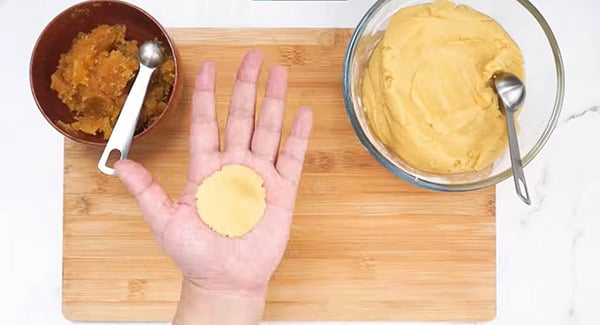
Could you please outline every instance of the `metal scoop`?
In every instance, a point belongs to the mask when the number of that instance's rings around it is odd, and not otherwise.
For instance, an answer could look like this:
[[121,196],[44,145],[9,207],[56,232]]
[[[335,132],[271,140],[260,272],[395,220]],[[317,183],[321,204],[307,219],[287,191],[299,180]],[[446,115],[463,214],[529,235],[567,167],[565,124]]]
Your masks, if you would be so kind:
[[119,151],[121,160],[126,159],[129,151],[136,127],[141,109],[143,105],[149,83],[153,73],[163,60],[163,54],[161,48],[156,42],[149,41],[143,43],[139,49],[139,68],[137,76],[128,95],[108,142],[98,164],[98,168],[104,173],[108,175],[116,175],[116,171],[107,165],[110,154],[113,150]]
[[518,195],[526,204],[530,205],[531,203],[524,174],[516,131],[514,114],[525,100],[525,87],[521,80],[513,74],[501,73],[494,76],[494,85],[499,98],[500,105],[505,114],[507,124],[509,143],[509,148],[511,160],[513,176],[515,183],[516,191]]

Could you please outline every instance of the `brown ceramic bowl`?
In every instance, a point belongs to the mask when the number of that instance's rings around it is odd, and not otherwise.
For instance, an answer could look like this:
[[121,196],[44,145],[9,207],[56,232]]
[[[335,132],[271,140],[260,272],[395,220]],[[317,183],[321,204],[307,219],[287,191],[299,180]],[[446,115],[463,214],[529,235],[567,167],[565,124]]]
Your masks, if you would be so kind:
[[61,55],[69,50],[73,40],[79,32],[89,32],[100,24],[121,24],[126,26],[126,40],[137,40],[140,45],[143,41],[157,39],[165,47],[165,51],[173,56],[175,63],[175,81],[170,92],[166,109],[148,126],[134,135],[134,141],[143,136],[156,127],[157,123],[170,111],[177,105],[183,88],[183,75],[180,71],[180,59],[174,44],[163,27],[149,14],[141,9],[125,2],[110,0],[91,0],[82,2],[66,9],[56,16],[45,28],[40,35],[33,50],[30,63],[30,83],[32,92],[38,107],[49,123],[64,136],[77,142],[92,145],[105,145],[107,141],[100,135],[91,135],[80,132],[73,133],[63,129],[57,121],[62,121],[66,123],[73,121],[73,114],[59,98],[56,92],[50,88],[51,76],[56,69]]

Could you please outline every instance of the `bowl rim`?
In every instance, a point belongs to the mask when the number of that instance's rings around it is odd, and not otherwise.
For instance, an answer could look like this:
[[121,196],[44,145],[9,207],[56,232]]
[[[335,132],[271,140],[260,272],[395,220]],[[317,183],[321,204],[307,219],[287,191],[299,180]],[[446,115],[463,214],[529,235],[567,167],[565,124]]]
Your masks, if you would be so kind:
[[[411,184],[431,190],[449,192],[460,192],[477,190],[498,184],[512,176],[512,171],[510,167],[495,176],[478,181],[455,184],[442,184],[422,179],[398,167],[378,151],[365,134],[356,115],[353,101],[350,92],[351,87],[350,72],[359,38],[361,37],[367,24],[375,13],[392,0],[379,0],[372,5],[358,23],[351,37],[344,57],[342,79],[342,89],[346,111],[353,129],[365,149],[383,166],[396,176]],[[549,140],[558,122],[563,105],[565,88],[564,65],[561,52],[556,38],[550,26],[539,10],[528,0],[515,0],[532,15],[542,29],[553,53],[557,80],[557,90],[551,117],[542,134],[531,150],[523,157],[523,167],[527,166],[539,153]]]
[[52,25],[56,23],[61,16],[82,6],[88,6],[97,3],[114,3],[132,8],[146,17],[155,24],[164,36],[172,53],[175,67],[175,78],[169,96],[166,107],[153,123],[150,127],[146,128],[139,133],[133,136],[132,142],[141,138],[153,130],[160,121],[163,120],[168,111],[172,110],[176,100],[178,100],[178,90],[182,81],[180,77],[179,67],[180,65],[178,52],[174,42],[164,27],[159,21],[146,11],[138,6],[128,2],[120,0],[84,0],[67,7],[59,12],[47,23],[39,34],[30,53],[29,68],[29,79],[30,91],[38,109],[49,124],[62,135],[73,141],[91,146],[100,147],[106,146],[108,140],[101,142],[96,142],[83,139],[64,131],[52,120],[48,116],[37,97],[33,81],[33,70],[35,55],[42,39]]

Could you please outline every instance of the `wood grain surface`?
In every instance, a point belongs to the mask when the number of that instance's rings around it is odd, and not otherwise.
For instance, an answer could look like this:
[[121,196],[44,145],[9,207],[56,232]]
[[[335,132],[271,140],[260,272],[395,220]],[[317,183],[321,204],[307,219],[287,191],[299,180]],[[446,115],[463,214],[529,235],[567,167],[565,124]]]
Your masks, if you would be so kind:
[[[288,66],[290,74],[285,133],[298,106],[305,103],[313,108],[315,120],[299,191],[289,245],[283,260],[270,284],[265,319],[270,320],[320,320],[479,321],[494,318],[496,309],[495,244],[495,188],[467,193],[439,193],[416,188],[395,177],[378,164],[360,145],[346,116],[341,94],[342,61],[350,30],[274,30],[170,29],[182,57],[186,87],[179,107],[154,133],[134,144],[129,156],[146,166],[172,197],[177,197],[184,185],[188,161],[187,148],[190,102],[195,71],[204,59],[215,60],[218,72],[217,97],[221,126],[226,117],[226,109],[237,67],[246,50],[256,47],[265,53],[265,63],[258,95],[262,97],[268,64],[280,63]],[[68,319],[82,321],[169,321],[179,298],[180,273],[154,242],[134,202],[118,179],[101,174],[95,166],[102,150],[65,141],[64,203],[63,312]]]

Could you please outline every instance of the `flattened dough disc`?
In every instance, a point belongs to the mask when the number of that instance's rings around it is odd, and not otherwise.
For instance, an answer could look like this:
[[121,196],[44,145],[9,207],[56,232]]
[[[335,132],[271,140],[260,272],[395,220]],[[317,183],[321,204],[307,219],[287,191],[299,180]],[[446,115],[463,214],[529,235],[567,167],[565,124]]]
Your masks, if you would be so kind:
[[199,216],[206,225],[219,234],[230,237],[240,237],[249,232],[262,219],[266,206],[266,191],[263,185],[263,179],[251,168],[240,165],[226,165],[220,170],[215,172],[203,181],[198,188],[196,194],[196,206]]

